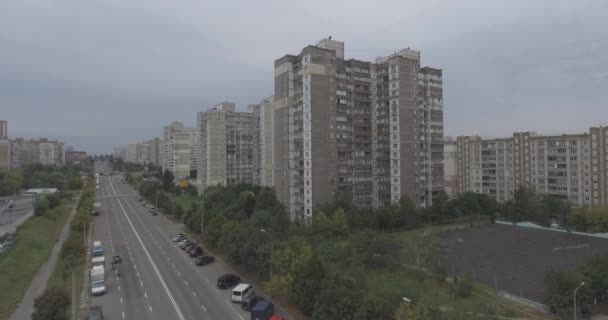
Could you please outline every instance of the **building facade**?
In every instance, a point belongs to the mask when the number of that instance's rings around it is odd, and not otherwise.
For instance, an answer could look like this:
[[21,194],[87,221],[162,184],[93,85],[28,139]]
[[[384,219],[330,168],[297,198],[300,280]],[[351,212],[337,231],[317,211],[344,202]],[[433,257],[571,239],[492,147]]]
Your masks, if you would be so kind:
[[606,185],[608,181],[607,164],[607,127],[590,128],[589,133],[548,136],[541,136],[531,132],[515,132],[511,138],[497,139],[482,139],[476,136],[468,136],[458,137],[457,144],[458,168],[458,193],[470,191],[489,194],[500,202],[512,199],[516,190],[523,187],[535,189],[538,193],[549,195],[570,201],[574,206],[607,206]]
[[261,154],[260,157],[260,185],[272,187],[274,184],[274,136],[274,114],[273,103],[274,97],[269,97],[264,99],[259,103],[260,109],[259,121],[260,149]]
[[344,42],[324,38],[317,45],[304,47],[299,55],[287,55],[275,61],[274,130],[274,185],[279,199],[289,210],[292,220],[311,220],[315,207],[331,201],[337,192],[349,194],[356,207],[384,207],[397,202],[405,194],[421,207],[432,204],[432,196],[443,189],[443,107],[441,70],[420,66],[420,52],[406,49],[370,62],[344,58]]
[[7,121],[1,120],[0,121],[0,139],[8,139],[8,125]]
[[223,102],[204,112],[199,112],[197,116],[197,129],[199,148],[198,154],[197,185],[200,192],[210,186],[221,184],[225,185],[242,183],[259,184],[255,177],[259,174],[259,158],[254,155],[260,152],[259,137],[259,118],[259,106],[251,106],[249,112],[237,112],[235,103]]
[[162,150],[162,170],[168,170],[172,172],[176,180],[185,179],[190,177],[191,165],[193,140],[192,136],[195,132],[193,128],[186,127],[180,122],[175,121],[168,126],[164,127],[163,133]]
[[25,165],[33,163],[41,163],[45,165],[65,165],[65,148],[63,143],[57,140],[51,140],[44,138],[26,140],[22,138],[17,138],[9,141],[10,167],[13,168],[19,168]]
[[448,197],[452,197],[456,195],[458,190],[458,165],[457,146],[456,141],[449,137],[445,137],[443,149],[444,149],[444,189]]

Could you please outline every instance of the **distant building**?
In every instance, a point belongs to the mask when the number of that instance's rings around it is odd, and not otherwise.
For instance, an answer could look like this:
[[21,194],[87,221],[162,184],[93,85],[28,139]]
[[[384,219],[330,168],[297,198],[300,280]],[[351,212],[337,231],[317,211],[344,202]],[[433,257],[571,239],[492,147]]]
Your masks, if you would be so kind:
[[1,120],[0,121],[0,139],[8,139],[8,126],[7,121]]
[[446,194],[450,197],[457,195],[458,185],[458,171],[457,169],[458,165],[457,146],[456,142],[450,137],[445,137],[444,142],[444,186]]
[[190,172],[192,168],[192,151],[194,138],[192,136],[195,132],[194,128],[186,127],[180,122],[173,122],[171,125],[164,127],[162,145],[162,170],[169,170],[173,173],[176,180],[184,179],[190,177]]
[[597,206],[608,207],[608,146],[608,127],[593,127],[588,133],[541,136],[531,132],[516,132],[511,138],[485,139],[475,136],[462,136],[457,138],[458,176],[458,193],[470,191],[489,194],[500,202],[512,199],[515,191],[523,187],[531,188],[540,193],[567,200],[577,206]]
[[11,167],[11,151],[10,142],[8,138],[8,128],[7,121],[0,120],[0,171],[5,170],[9,170]]
[[262,100],[259,104],[260,108],[259,119],[260,145],[260,176],[261,174],[260,185],[273,187],[274,173],[274,131],[275,129],[273,103],[274,97],[270,97]]
[[255,152],[259,152],[259,140],[256,133],[256,115],[260,109],[255,107],[250,108],[251,112],[236,112],[235,103],[223,102],[204,112],[199,112],[197,118],[197,131],[199,144],[197,182],[198,187],[200,192],[209,186],[220,184],[227,185],[241,183],[256,184],[254,171],[260,166],[255,160]]
[[57,140],[51,140],[44,138],[26,140],[22,138],[16,138],[10,142],[10,155],[11,168],[18,168],[31,163],[41,163],[45,165],[65,165],[65,151],[64,144]]
[[79,163],[85,162],[87,159],[87,153],[83,151],[76,151],[72,150],[70,151],[66,151],[65,154],[65,159],[66,164],[70,164]]

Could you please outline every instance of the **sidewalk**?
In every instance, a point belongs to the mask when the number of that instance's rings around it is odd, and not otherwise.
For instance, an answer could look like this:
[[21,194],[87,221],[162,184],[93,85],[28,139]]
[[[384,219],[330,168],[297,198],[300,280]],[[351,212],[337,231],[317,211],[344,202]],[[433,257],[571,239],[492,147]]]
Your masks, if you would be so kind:
[[76,208],[81,199],[82,191],[78,197],[61,232],[58,240],[54,246],[48,260],[40,269],[33,280],[21,301],[16,311],[11,315],[10,320],[17,320],[30,319],[34,308],[34,299],[44,292],[51,274],[54,269],[58,259],[58,255],[64,242],[68,236],[71,222],[77,211]]

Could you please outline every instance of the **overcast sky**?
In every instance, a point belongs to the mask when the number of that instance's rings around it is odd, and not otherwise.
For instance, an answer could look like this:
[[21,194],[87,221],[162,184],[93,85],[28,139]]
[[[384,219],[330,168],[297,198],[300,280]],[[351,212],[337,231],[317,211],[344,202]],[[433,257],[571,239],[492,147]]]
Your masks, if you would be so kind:
[[608,125],[608,1],[487,1],[358,1],[315,1],[94,0],[1,0],[0,5],[0,119],[9,121],[9,136],[58,138],[79,149],[94,153],[110,153],[114,146],[159,136],[163,126],[176,119],[194,127],[196,113],[220,101],[233,100],[241,109],[273,94],[273,61],[287,53],[297,54],[303,47],[329,35],[345,43],[345,57],[369,60],[405,47],[421,50],[422,64],[444,69],[445,135],[478,134],[489,137],[509,135],[514,131],[531,130],[544,134],[586,131],[590,126]]

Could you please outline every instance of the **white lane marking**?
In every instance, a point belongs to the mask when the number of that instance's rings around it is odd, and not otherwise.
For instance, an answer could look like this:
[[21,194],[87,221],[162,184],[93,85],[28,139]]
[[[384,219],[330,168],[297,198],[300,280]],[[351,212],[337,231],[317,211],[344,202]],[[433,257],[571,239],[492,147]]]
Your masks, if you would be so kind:
[[176,265],[173,263],[172,264],[172,265],[175,269]]
[[148,298],[147,292],[144,292],[145,298]]
[[196,293],[194,291],[192,292],[193,296],[197,297]]
[[150,312],[152,312],[152,307],[150,305],[149,308]]
[[219,294],[222,294],[220,292],[216,287],[215,291]]
[[137,269],[137,267],[134,263],[133,267],[134,265],[134,269]]
[[231,303],[226,300],[224,300],[234,312],[238,315],[240,319],[245,320],[234,307]]
[[184,282],[188,287],[189,285],[189,283],[188,282],[184,280]]
[[120,303],[123,304],[123,300],[121,296],[120,299]]
[[120,293],[121,289],[120,285],[118,285],[118,286],[118,290]]
[[207,310],[203,304],[201,304],[201,306],[206,313]]
[[125,314],[123,310],[122,314],[122,318],[125,319]]
[[139,272],[135,272],[137,273],[137,277],[140,278],[140,276]]
[[[164,289],[174,307],[175,310],[181,320],[185,320],[185,319],[172,294],[167,286],[165,281],[158,269],[156,265],[144,244],[142,240],[127,214],[119,198],[115,198],[120,206],[122,211],[135,235],[143,249],[154,270]],[[116,193],[110,178],[110,185],[115,195]]]
[[182,276],[181,272],[177,271],[178,275],[181,277]]
[[140,284],[143,289],[143,283],[140,279]]
[[[207,277],[205,277],[205,281],[209,283],[209,281]],[[200,270],[199,269],[199,271],[200,271]]]

